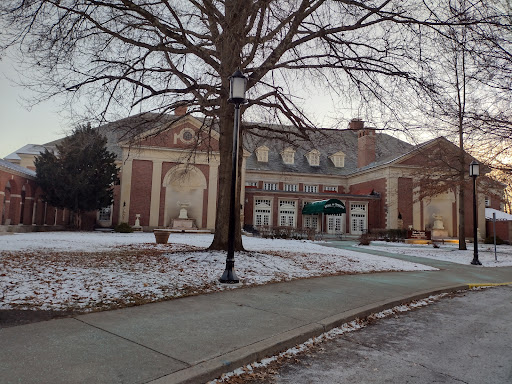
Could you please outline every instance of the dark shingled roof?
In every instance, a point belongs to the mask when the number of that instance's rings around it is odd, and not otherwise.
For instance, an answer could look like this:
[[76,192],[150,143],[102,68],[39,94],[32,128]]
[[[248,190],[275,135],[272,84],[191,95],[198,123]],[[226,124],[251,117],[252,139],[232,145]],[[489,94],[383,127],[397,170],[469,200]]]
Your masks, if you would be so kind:
[[8,170],[17,172],[30,177],[35,177],[36,175],[35,171],[29,169],[21,166],[17,164],[14,164],[6,160],[2,159],[0,159],[0,168],[3,168]]
[[[96,128],[107,138],[107,149],[116,155],[119,160],[121,160],[122,150],[119,144],[120,142],[127,141],[140,134],[160,126],[164,126],[169,125],[178,119],[181,116],[167,115],[147,112],[132,116],[113,122],[102,125]],[[44,144],[44,147],[53,148],[63,140],[63,138]]]
[[[318,129],[307,132],[308,140],[304,137],[293,135],[297,131],[294,127],[282,125],[261,125],[254,123],[243,122],[243,142],[245,149],[251,153],[247,161],[247,170],[286,173],[322,174],[343,176],[374,167],[391,161],[413,150],[414,146],[385,133],[376,132],[376,161],[362,168],[357,168],[357,160],[358,144],[357,131],[348,129],[341,130],[335,129]],[[128,142],[135,136],[158,127],[165,128],[183,116],[153,113],[143,113],[100,126],[96,128],[107,138],[107,148],[121,160],[122,150],[119,143],[124,141]],[[280,152],[287,147],[291,147],[296,150],[294,164],[284,164]],[[320,166],[310,166],[305,154],[314,149],[320,151]],[[269,147],[268,162],[257,162],[255,150],[261,146]],[[335,167],[329,156],[340,151],[345,154],[345,167]],[[42,152],[44,148],[55,149],[55,145],[60,143],[62,138],[30,149]],[[203,123],[210,124],[212,120],[194,117]],[[213,129],[218,130],[218,126],[214,122]]]
[[[356,131],[347,129],[343,130],[329,129],[320,129],[310,133],[311,141],[295,141],[291,144],[277,140],[271,140],[259,137],[258,132],[254,134],[247,132],[244,137],[244,145],[251,155],[247,160],[247,169],[257,171],[267,171],[283,173],[305,173],[312,174],[345,175],[384,164],[413,150],[414,146],[384,133],[376,132],[376,161],[362,168],[357,168],[358,139]],[[294,164],[284,164],[280,152],[287,147],[291,147],[296,150]],[[314,149],[320,151],[320,166],[310,166],[305,154]],[[345,167],[335,167],[329,156],[341,151],[345,154]],[[268,162],[258,162],[255,151],[260,146],[269,147]]]

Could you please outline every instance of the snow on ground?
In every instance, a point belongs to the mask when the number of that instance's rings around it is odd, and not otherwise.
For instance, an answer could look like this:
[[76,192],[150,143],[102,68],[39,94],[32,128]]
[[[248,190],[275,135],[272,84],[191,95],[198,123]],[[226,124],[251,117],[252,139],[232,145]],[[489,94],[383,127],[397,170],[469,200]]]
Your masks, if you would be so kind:
[[[467,244],[467,250],[458,250],[458,244],[446,244],[438,243],[439,248],[434,248],[433,245],[419,244],[390,243],[382,241],[372,241],[369,246],[358,246],[357,249],[371,249],[418,257],[422,257],[462,264],[469,264],[473,259],[473,244]],[[494,244],[478,244],[478,256],[480,261],[484,267],[497,267],[512,266],[512,246],[508,245],[497,245],[497,262],[495,259],[494,248]]]
[[[130,234],[87,232],[39,232],[35,233],[20,233],[0,236],[0,309],[82,310],[86,311],[109,309],[190,295],[227,289],[236,287],[219,284],[218,280],[225,267],[226,252],[205,251],[211,243],[214,236],[202,234],[171,234],[168,244],[156,245],[153,233],[134,233]],[[243,285],[260,285],[272,282],[346,273],[365,273],[390,270],[399,271],[436,270],[430,266],[356,252],[325,247],[318,243],[294,240],[278,240],[244,237],[244,246],[247,251],[235,254],[235,270]]]

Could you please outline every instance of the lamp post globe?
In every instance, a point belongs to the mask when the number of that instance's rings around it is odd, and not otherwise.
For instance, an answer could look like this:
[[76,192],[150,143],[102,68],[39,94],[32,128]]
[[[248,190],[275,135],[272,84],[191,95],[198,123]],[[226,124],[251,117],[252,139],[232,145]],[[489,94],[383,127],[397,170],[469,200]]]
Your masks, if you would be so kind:
[[474,254],[473,259],[471,262],[472,265],[483,265],[479,260],[478,255],[478,244],[477,221],[477,209],[476,186],[476,178],[480,175],[479,164],[475,159],[470,163],[469,174],[473,179],[473,226],[474,248]]
[[239,280],[234,270],[234,248],[236,224],[235,213],[236,191],[237,179],[239,136],[240,114],[240,105],[247,102],[245,95],[247,84],[247,78],[238,68],[230,78],[230,89],[228,102],[234,104],[235,108],[233,137],[232,160],[232,169],[230,195],[230,203],[228,233],[228,248],[226,260],[226,268],[219,281],[226,284],[238,284]]

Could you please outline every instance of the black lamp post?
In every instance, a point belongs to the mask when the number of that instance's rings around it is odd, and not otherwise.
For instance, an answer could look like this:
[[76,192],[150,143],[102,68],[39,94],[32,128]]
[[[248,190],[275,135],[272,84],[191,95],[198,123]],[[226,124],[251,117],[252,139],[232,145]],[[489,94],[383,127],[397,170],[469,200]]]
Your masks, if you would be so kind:
[[233,139],[232,162],[232,172],[230,198],[230,207],[228,237],[228,249],[226,261],[226,268],[219,280],[221,283],[232,284],[240,283],[234,271],[234,253],[235,231],[235,208],[238,160],[240,112],[240,106],[247,102],[245,95],[247,83],[247,79],[238,68],[230,78],[230,91],[228,101],[235,106]]
[[479,163],[474,160],[470,164],[469,174],[473,179],[473,223],[474,245],[474,257],[470,264],[475,265],[482,265],[478,258],[478,253],[477,218],[477,209],[476,186],[476,179],[479,175]]

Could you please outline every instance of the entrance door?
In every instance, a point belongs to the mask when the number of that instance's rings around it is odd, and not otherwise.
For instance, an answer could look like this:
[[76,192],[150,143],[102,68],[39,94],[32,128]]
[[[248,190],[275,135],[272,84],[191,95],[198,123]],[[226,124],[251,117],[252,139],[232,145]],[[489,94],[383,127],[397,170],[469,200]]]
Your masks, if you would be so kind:
[[366,215],[364,214],[351,214],[351,233],[355,235],[360,235],[366,232],[365,223],[366,225]]
[[344,216],[342,215],[328,215],[326,216],[327,220],[327,233],[330,234],[339,234],[343,233],[343,221]]

